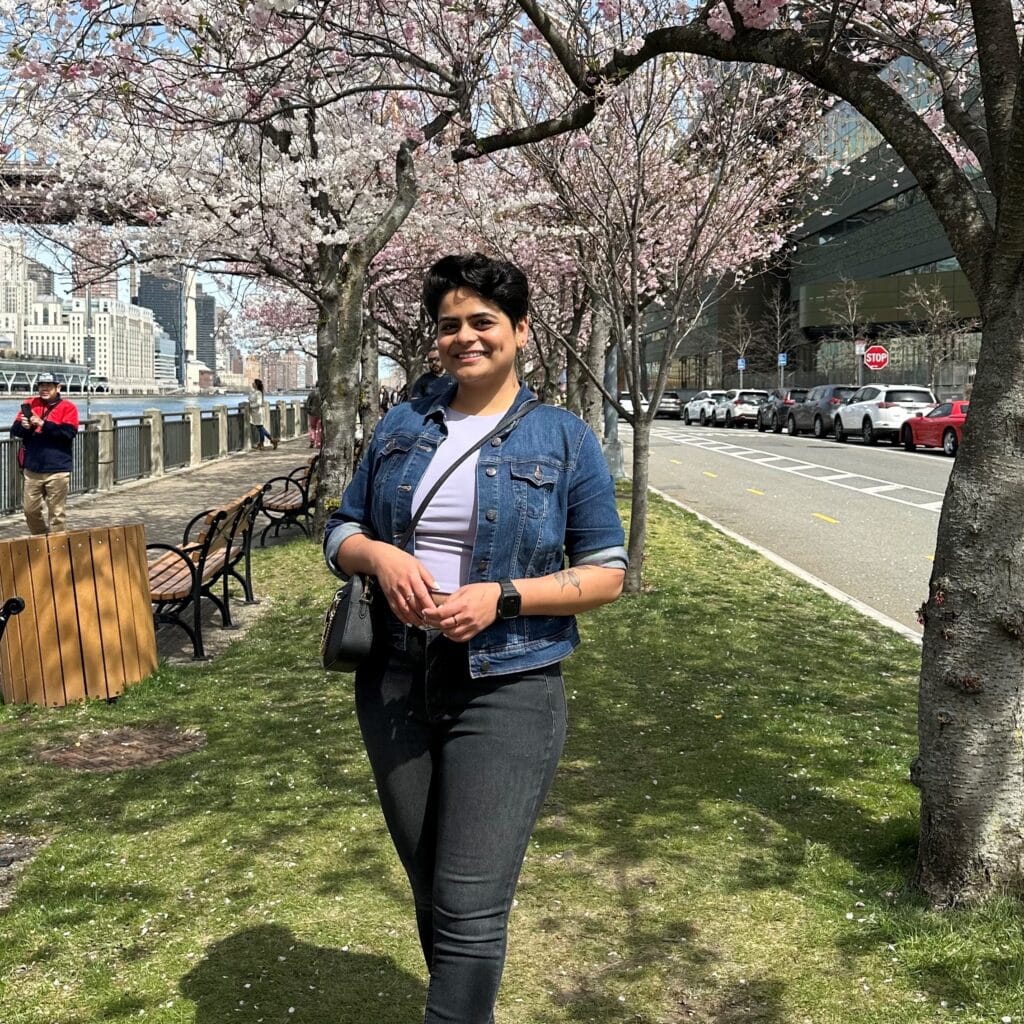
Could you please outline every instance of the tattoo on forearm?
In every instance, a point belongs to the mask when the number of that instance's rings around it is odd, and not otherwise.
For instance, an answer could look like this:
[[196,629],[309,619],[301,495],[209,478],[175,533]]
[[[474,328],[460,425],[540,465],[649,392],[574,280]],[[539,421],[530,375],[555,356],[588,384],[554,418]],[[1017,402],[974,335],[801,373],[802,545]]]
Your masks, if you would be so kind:
[[575,570],[569,569],[567,570],[561,570],[553,574],[555,579],[563,590],[570,586],[575,587],[579,595],[582,596],[582,591],[580,577]]

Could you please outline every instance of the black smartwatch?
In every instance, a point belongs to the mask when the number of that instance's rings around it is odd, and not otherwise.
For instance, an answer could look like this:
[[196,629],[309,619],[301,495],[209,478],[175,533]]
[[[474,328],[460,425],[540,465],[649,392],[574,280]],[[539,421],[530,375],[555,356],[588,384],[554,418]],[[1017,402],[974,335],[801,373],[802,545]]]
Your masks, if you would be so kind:
[[509,578],[498,581],[501,588],[501,592],[497,604],[497,619],[511,619],[519,616],[521,609],[521,596]]

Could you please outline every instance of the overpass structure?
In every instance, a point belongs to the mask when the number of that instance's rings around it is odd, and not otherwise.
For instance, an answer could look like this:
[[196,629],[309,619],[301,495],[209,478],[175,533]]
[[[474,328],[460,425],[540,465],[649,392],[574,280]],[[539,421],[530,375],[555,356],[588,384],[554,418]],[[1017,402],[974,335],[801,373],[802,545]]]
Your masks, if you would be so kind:
[[53,187],[61,181],[56,167],[12,161],[0,162],[0,222],[19,224],[67,224],[83,217],[94,223],[106,225],[123,222],[133,226],[148,226],[149,222],[130,210],[113,201],[85,206],[71,200],[54,200]]

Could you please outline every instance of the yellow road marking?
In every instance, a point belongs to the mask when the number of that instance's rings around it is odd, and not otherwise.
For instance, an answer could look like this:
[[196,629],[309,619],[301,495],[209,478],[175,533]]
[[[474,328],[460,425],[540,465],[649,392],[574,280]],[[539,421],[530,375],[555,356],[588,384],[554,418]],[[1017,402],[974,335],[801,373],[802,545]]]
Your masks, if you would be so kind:
[[710,478],[717,478],[717,474],[707,471],[703,471],[703,475]]
[[839,520],[830,517],[820,513],[814,512],[816,513],[812,513],[813,516],[821,520],[831,524],[838,524]]
[[682,465],[682,461],[674,459],[670,459],[670,462],[677,465]]
[[757,489],[751,488],[747,488],[748,492],[758,496],[762,496],[766,493]]
[[928,555],[924,557],[928,560],[934,562],[934,555]]

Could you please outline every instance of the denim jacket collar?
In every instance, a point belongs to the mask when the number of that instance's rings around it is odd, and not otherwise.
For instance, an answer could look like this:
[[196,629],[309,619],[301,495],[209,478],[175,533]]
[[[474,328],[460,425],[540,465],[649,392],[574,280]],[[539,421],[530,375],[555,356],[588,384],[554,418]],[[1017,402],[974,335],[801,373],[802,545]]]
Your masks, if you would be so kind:
[[[447,409],[457,393],[458,383],[454,385],[434,398],[424,415],[424,423],[432,419],[440,423],[446,420]],[[509,411],[516,411],[525,403],[538,397],[524,383],[520,383],[520,387]]]

